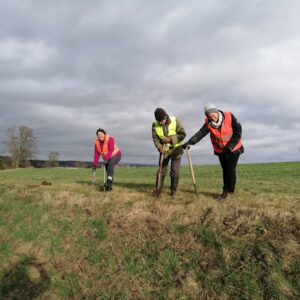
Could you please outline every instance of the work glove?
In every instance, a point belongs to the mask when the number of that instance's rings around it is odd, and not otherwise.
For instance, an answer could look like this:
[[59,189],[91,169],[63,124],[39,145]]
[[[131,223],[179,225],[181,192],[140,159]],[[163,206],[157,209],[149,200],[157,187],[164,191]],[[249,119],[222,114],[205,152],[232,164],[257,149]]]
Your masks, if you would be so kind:
[[226,145],[223,149],[223,153],[226,154],[230,154],[231,152],[231,151],[230,147]]
[[166,137],[164,136],[160,138],[163,143],[171,143],[172,141],[173,140],[169,137]]
[[189,142],[185,142],[182,146],[183,149],[185,150],[185,149],[190,147],[191,144]]

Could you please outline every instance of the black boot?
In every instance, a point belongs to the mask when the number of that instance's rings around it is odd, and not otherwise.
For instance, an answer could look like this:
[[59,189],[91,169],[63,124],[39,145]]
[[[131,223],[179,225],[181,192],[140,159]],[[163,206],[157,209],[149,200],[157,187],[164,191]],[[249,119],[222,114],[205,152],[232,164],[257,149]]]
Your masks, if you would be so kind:
[[171,177],[171,196],[174,197],[175,197],[178,184],[179,180],[179,177]]
[[112,180],[111,179],[107,179],[107,181],[104,185],[103,187],[105,192],[110,191],[112,191]]

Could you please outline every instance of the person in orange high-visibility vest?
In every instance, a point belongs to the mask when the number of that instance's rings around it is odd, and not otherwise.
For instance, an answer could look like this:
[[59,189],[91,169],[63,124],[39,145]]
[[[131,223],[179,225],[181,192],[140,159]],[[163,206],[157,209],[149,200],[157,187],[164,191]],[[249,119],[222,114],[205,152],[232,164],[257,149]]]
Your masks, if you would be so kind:
[[223,172],[223,190],[222,194],[218,196],[218,200],[225,200],[234,193],[236,184],[236,168],[240,154],[244,152],[241,136],[242,136],[242,126],[231,112],[224,112],[217,109],[215,105],[209,103],[204,108],[205,116],[206,114],[205,122],[201,129],[188,140],[183,146],[184,150],[187,146],[196,144],[209,133],[214,152],[214,154],[218,156]]
[[99,128],[96,132],[97,138],[95,142],[93,169],[95,171],[98,165],[99,160],[100,156],[102,157],[104,166],[105,166],[107,176],[106,181],[104,184],[104,191],[111,191],[113,182],[114,170],[115,166],[118,164],[121,159],[121,153],[120,149],[116,146],[115,142],[114,137],[107,135],[105,130]]

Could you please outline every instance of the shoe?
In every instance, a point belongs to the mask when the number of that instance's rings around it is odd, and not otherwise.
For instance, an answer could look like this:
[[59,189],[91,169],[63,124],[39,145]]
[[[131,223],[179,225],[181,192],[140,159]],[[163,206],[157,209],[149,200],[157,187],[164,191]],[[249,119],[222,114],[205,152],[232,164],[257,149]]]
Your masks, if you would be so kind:
[[103,191],[106,192],[112,191],[112,187],[105,186],[107,185],[105,183],[103,186]]
[[112,180],[108,179],[107,181],[103,186],[104,193],[105,192],[112,191]]
[[223,201],[232,197],[233,196],[233,192],[229,192],[224,190],[222,194],[218,196],[218,200],[221,201]]

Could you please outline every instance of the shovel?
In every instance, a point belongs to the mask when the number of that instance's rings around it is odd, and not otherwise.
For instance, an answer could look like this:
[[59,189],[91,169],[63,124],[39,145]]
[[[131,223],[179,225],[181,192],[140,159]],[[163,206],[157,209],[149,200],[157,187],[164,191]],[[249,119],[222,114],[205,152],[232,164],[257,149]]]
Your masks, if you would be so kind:
[[199,197],[196,186],[196,182],[194,173],[191,159],[189,151],[189,146],[187,146],[186,149],[187,156],[189,164],[191,174],[194,188],[197,198],[198,200],[199,198]]
[[103,189],[104,193],[106,190],[105,186],[106,180],[106,169],[104,163],[103,165]]
[[[165,155],[161,153],[160,156],[159,164],[159,168],[156,176],[156,187],[154,191],[154,195],[158,196],[156,197],[159,198],[160,198],[161,194],[161,187],[162,189],[161,185],[162,167],[164,156]],[[163,151],[164,153],[165,145],[165,144],[163,144]]]

